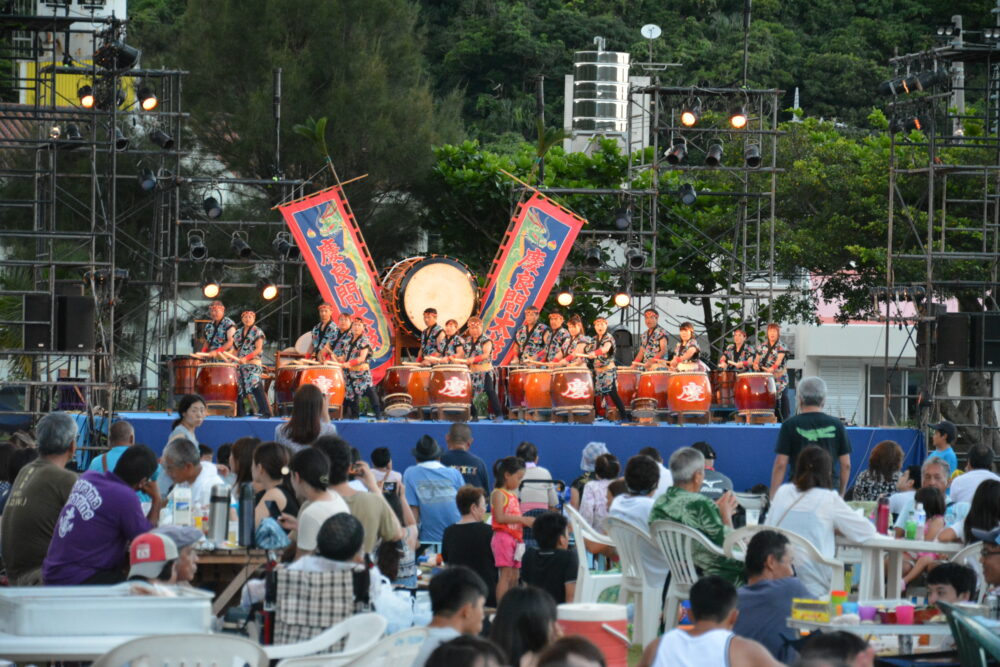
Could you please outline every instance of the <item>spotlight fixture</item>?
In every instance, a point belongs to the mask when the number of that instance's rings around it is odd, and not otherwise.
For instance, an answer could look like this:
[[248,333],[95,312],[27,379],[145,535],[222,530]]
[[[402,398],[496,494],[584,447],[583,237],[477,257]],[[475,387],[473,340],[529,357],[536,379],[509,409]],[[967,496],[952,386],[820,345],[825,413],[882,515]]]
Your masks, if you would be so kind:
[[156,175],[148,168],[143,168],[138,175],[138,180],[141,190],[148,192],[154,190],[157,183]]
[[106,111],[123,105],[127,98],[125,91],[120,85],[115,85],[108,81],[101,81],[94,89],[94,93],[95,101],[94,105],[97,109]]
[[680,121],[683,126],[688,127],[694,127],[700,119],[701,115],[701,111],[700,104],[696,103],[695,104],[685,106],[680,115]]
[[231,248],[237,256],[243,259],[248,259],[252,254],[252,249],[244,238],[238,232],[233,234],[231,241]]
[[645,265],[646,261],[646,256],[642,249],[634,246],[626,249],[625,258],[629,269],[636,270],[642,269]]
[[923,91],[938,85],[947,84],[950,80],[950,73],[943,69],[937,70],[926,70],[885,81],[879,84],[878,91],[881,95],[892,96],[897,96],[901,94],[909,94],[919,91]]
[[614,304],[619,308],[623,309],[628,307],[630,303],[630,297],[623,287],[614,295],[613,300]]
[[686,205],[691,206],[697,201],[698,193],[692,184],[688,183],[683,183],[678,190],[678,195],[681,202]]
[[899,119],[899,118],[893,120],[890,125],[890,133],[908,133],[914,130],[923,130],[923,121],[916,116]]
[[574,296],[573,292],[571,288],[567,288],[560,291],[557,295],[556,300],[558,304],[562,307],[567,307],[571,305],[574,300]]
[[216,278],[207,278],[202,281],[201,286],[202,292],[204,297],[210,299],[215,299],[221,294],[221,284]]
[[162,130],[156,129],[149,133],[148,137],[150,141],[159,147],[164,150],[169,150],[173,148],[175,144],[173,138]]
[[119,41],[103,44],[94,54],[93,57],[94,63],[105,69],[114,70],[123,70],[128,69],[135,65],[141,54],[141,50]]
[[760,146],[756,144],[748,144],[744,151],[744,158],[747,166],[755,169],[760,167],[762,163],[760,148]]
[[212,195],[204,199],[203,204],[203,209],[206,215],[211,219],[218,219],[222,214],[222,208],[218,199]]
[[719,143],[714,143],[709,148],[705,158],[705,165],[711,167],[718,167],[721,162],[723,154],[723,146]]
[[632,215],[630,207],[626,206],[618,210],[614,219],[614,223],[616,228],[623,231],[629,229],[631,225]]
[[258,281],[257,285],[263,299],[269,301],[277,297],[278,293],[278,289],[274,282],[269,279],[261,277]]
[[589,268],[596,269],[603,266],[603,260],[600,248],[596,245],[591,245],[586,251],[584,260],[584,264]]
[[52,125],[49,130],[49,138],[53,140],[57,140],[61,137],[62,133],[61,127],[57,125]]
[[146,86],[142,86],[137,93],[137,99],[142,109],[146,111],[153,111],[158,105],[158,99],[152,89]]
[[732,113],[729,120],[731,127],[735,129],[744,129],[748,122],[748,117],[744,107],[739,105]]
[[82,141],[82,135],[78,125],[73,123],[69,123],[66,127],[66,134],[65,139],[68,141]]
[[987,28],[983,30],[983,36],[985,40],[996,40],[1000,39],[1000,27],[996,27],[992,28]]
[[665,158],[668,163],[672,165],[678,165],[687,157],[687,141],[682,137],[675,137],[673,141],[673,145],[665,155]]
[[202,233],[197,231],[192,231],[187,235],[188,252],[190,259],[198,261],[206,259],[207,255],[207,250],[205,246]]
[[298,260],[301,254],[298,246],[294,243],[289,235],[285,232],[279,232],[272,243],[272,247],[275,253],[280,257],[290,260]]
[[95,97],[92,85],[83,85],[78,90],[78,98],[82,107],[88,109],[93,108],[95,104]]
[[114,129],[114,143],[116,151],[124,151],[129,148],[130,142],[128,138],[121,132],[120,128],[116,127]]
[[125,390],[136,390],[140,386],[138,378],[135,374],[129,373],[121,375],[116,378],[116,382],[119,388]]
[[951,39],[959,37],[961,35],[962,29],[954,23],[943,25],[939,25],[936,30],[938,37],[943,37],[947,39]]

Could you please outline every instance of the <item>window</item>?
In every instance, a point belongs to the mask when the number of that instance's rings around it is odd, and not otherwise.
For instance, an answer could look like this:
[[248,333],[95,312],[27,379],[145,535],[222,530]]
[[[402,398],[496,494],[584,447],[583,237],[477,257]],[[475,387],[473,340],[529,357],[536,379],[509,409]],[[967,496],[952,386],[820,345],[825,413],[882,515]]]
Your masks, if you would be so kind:
[[863,411],[864,407],[863,398],[864,379],[860,362],[854,359],[828,358],[819,359],[818,374],[827,384],[827,397],[824,404],[824,412],[833,416],[844,419],[849,423],[856,423],[864,418]]
[[[890,371],[890,385],[891,397],[889,405],[888,423],[883,425],[902,425],[916,417],[916,399],[923,382],[923,372],[918,370],[898,368]],[[886,372],[884,367],[871,366],[868,370],[868,423],[873,424],[881,424],[883,420],[883,408],[885,401],[885,390]]]

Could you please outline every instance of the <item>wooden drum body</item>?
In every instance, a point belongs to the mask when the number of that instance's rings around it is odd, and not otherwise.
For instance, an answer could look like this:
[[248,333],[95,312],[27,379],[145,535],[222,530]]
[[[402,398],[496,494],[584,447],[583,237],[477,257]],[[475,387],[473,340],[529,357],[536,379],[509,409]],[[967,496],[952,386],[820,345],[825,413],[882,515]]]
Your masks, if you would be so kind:
[[594,388],[593,380],[589,370],[585,368],[562,368],[551,371],[550,395],[553,412],[588,413],[593,412]]
[[430,383],[431,369],[427,367],[412,367],[407,385],[407,390],[411,398],[411,404],[413,408],[418,409],[430,407],[429,387]]
[[390,417],[407,417],[413,408],[412,399],[408,390],[409,381],[414,367],[407,365],[393,366],[388,369],[381,385],[383,401],[383,411]]
[[547,369],[527,369],[525,373],[524,388],[524,409],[532,413],[536,417],[548,414],[552,407],[551,398],[551,384],[552,372]]
[[276,406],[276,414],[287,414],[290,412],[295,390],[298,386],[298,374],[303,367],[286,365],[277,368],[275,372],[274,391],[274,398]]
[[200,365],[196,380],[197,393],[204,398],[208,413],[235,416],[238,397],[237,384],[237,365],[233,363],[215,362],[205,362]]
[[617,391],[624,405],[629,406],[637,393],[640,375],[639,371],[635,369],[625,368],[626,369],[619,368],[617,371]]
[[700,371],[685,371],[672,374],[670,378],[668,397],[669,410],[674,413],[707,413],[711,408],[712,392],[707,373]]
[[508,388],[509,404],[511,411],[520,411],[525,405],[525,383],[528,373],[528,369],[521,367],[510,367],[507,377],[508,381],[507,388]]
[[382,277],[382,288],[387,307],[397,326],[407,330],[418,338],[424,329],[423,312],[427,307],[437,308],[439,323],[455,318],[460,329],[478,309],[479,299],[479,288],[475,277],[466,265],[455,259],[445,256],[432,255],[427,257],[414,257],[402,260],[390,268]]
[[437,409],[458,407],[466,409],[471,405],[473,390],[470,373],[467,366],[460,364],[441,364],[433,367],[430,374],[429,393],[431,407]]
[[773,413],[776,402],[776,385],[773,377],[770,373],[757,372],[753,373],[739,373],[737,377],[734,395],[736,408],[740,414],[764,414]]
[[656,369],[642,372],[639,379],[637,394],[633,402],[633,409],[647,411],[667,411],[669,407],[669,384],[672,373],[667,370]]
[[170,360],[172,379],[171,390],[174,396],[175,401],[184,395],[196,393],[196,383],[197,375],[201,362],[198,358],[184,356],[186,357],[176,357]]
[[709,378],[712,388],[712,402],[717,406],[730,408],[735,406],[735,398],[734,393],[737,376],[736,371],[722,370],[712,370],[709,374]]
[[306,367],[300,369],[297,375],[295,389],[308,384],[312,384],[319,388],[327,397],[329,410],[334,418],[339,418],[341,414],[346,392],[346,386],[343,372],[340,363],[327,363],[326,364]]

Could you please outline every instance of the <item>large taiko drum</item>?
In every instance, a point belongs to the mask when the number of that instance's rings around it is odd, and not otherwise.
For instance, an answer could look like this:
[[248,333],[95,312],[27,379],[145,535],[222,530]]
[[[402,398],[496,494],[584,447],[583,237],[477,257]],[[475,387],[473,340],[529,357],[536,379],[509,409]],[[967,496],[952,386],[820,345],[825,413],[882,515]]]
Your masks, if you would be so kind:
[[776,402],[776,387],[774,379],[771,373],[759,372],[741,373],[737,375],[734,396],[736,408],[740,414],[762,414],[773,413]]
[[685,371],[673,373],[670,378],[668,396],[668,403],[670,411],[674,413],[704,413],[709,411],[711,406],[712,392],[707,373],[700,371]]
[[465,264],[455,259],[445,256],[432,255],[427,257],[414,257],[402,260],[385,272],[381,282],[386,305],[397,326],[401,327],[418,337],[424,329],[423,313],[426,308],[432,307],[437,309],[439,323],[455,318],[460,329],[478,309],[479,291],[476,278]]
[[737,374],[736,371],[724,370],[712,370],[709,374],[709,378],[712,388],[712,401],[715,406],[733,408],[735,404],[735,398],[734,393]]
[[639,379],[637,393],[633,403],[633,408],[639,410],[665,411],[669,409],[669,403],[668,399],[670,378],[672,373],[668,370],[662,369],[655,369],[642,372]]
[[430,397],[429,392],[431,369],[427,367],[417,366],[412,368],[407,385],[407,390],[411,398],[412,407],[416,409],[430,408]]
[[549,369],[526,369],[524,384],[524,408],[530,411],[541,411],[548,412],[552,408],[551,397],[551,380],[552,374]]
[[412,400],[408,390],[408,386],[413,366],[404,364],[399,366],[393,366],[388,369],[381,383],[383,407],[384,413],[390,417],[406,417],[412,409]]
[[298,386],[298,374],[303,366],[291,365],[285,365],[275,369],[274,392],[274,398],[276,406],[276,410],[279,414],[286,413],[291,410],[295,390]]
[[517,366],[511,366],[508,371],[507,377],[508,383],[509,406],[511,410],[521,410],[525,405],[525,382],[528,372],[528,368]]
[[211,414],[218,414],[235,415],[238,397],[237,384],[237,367],[236,363],[220,362],[204,362],[199,367],[196,382],[197,393],[204,398],[207,410]]
[[299,370],[296,383],[296,390],[300,387],[311,384],[319,388],[327,397],[329,410],[336,418],[340,417],[345,397],[346,388],[344,376],[340,363],[329,362],[321,365],[308,366]]
[[197,374],[201,361],[195,357],[185,356],[181,356],[170,359],[170,364],[172,379],[171,390],[175,398],[188,394],[194,394],[196,390],[196,380]]
[[430,374],[429,395],[432,408],[463,407],[471,405],[473,390],[470,373],[467,366],[460,364],[440,364],[433,367]]
[[628,368],[619,368],[617,371],[617,391],[624,405],[629,406],[637,393],[640,374],[639,370]]
[[584,410],[589,411],[593,408],[594,386],[592,377],[588,368],[558,368],[551,371],[550,396],[553,410],[559,412],[568,410],[574,412]]

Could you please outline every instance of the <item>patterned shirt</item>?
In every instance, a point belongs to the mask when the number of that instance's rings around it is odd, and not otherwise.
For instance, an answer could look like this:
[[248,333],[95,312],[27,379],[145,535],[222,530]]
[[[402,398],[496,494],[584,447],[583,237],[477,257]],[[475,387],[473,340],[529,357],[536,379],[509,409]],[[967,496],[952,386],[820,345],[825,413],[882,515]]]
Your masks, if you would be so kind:
[[590,344],[586,347],[587,352],[595,352],[606,344],[610,342],[610,347],[607,353],[603,355],[596,356],[593,363],[595,370],[601,370],[613,364],[615,360],[614,356],[616,347],[614,338],[610,333],[606,332],[603,336],[592,338]]
[[421,334],[419,359],[428,356],[441,356],[443,349],[443,337],[444,331],[441,326],[435,324],[425,329]]
[[456,334],[450,338],[446,336],[444,340],[442,356],[447,357],[456,355],[460,352],[465,352],[466,350],[465,339]]
[[[233,337],[235,353],[240,357],[244,357],[252,354],[255,350],[257,340],[267,340],[264,333],[258,326],[252,326],[248,332],[245,328],[238,328]],[[258,356],[254,361],[259,364],[261,360]]]
[[549,330],[548,326],[537,321],[535,325],[530,331],[527,325],[523,325],[518,331],[515,338],[521,359],[538,358],[545,349],[545,337]]
[[321,323],[317,323],[313,328],[311,333],[312,337],[312,344],[313,354],[317,359],[321,351],[325,345],[330,344],[332,348],[340,329],[330,320],[325,326]]
[[553,361],[561,355],[564,357],[572,351],[571,342],[571,336],[568,330],[564,326],[552,331],[546,349],[546,354],[545,361]]
[[591,343],[591,338],[583,334],[571,338],[566,345],[564,349],[563,356],[564,358],[570,354],[573,354],[579,345],[582,344],[585,353],[589,350]]
[[722,355],[730,365],[731,364],[742,362],[745,368],[752,366],[752,362],[756,354],[756,348],[745,341],[742,347],[737,353],[735,343],[731,343],[727,345]]
[[776,392],[780,395],[788,383],[788,377],[785,369],[788,359],[788,350],[778,339],[772,347],[766,342],[760,345],[758,349],[758,354],[761,355],[759,364],[761,372],[771,372],[771,367],[775,365],[779,355],[783,355],[781,362],[775,374]]
[[[470,336],[465,338],[465,348],[467,352],[467,356],[471,359],[481,355],[485,355],[484,349],[486,344],[492,342],[489,337],[484,334],[474,341]],[[492,363],[492,353],[481,361],[476,363]]]
[[700,350],[694,338],[692,337],[687,344],[680,342],[676,344],[675,348],[674,357],[679,358],[686,354],[688,350],[693,348],[696,352],[684,363],[693,363],[699,361]]
[[337,329],[330,336],[332,354],[338,358],[346,358],[349,345],[352,337],[350,328],[342,331]]
[[371,353],[371,344],[366,334],[362,334],[356,338],[352,336],[347,336],[348,342],[346,352],[346,358],[348,362],[355,360],[360,358],[363,351],[367,350]]
[[642,345],[643,357],[641,361],[646,362],[658,356],[662,359],[665,355],[661,355],[660,346],[660,341],[668,341],[668,336],[666,330],[662,327],[658,325],[652,329],[645,332],[642,337]]
[[223,317],[218,323],[214,322],[210,322],[205,325],[204,332],[207,347],[209,351],[213,351],[225,345],[227,338],[227,332],[231,329],[236,327],[235,323],[229,317]]

